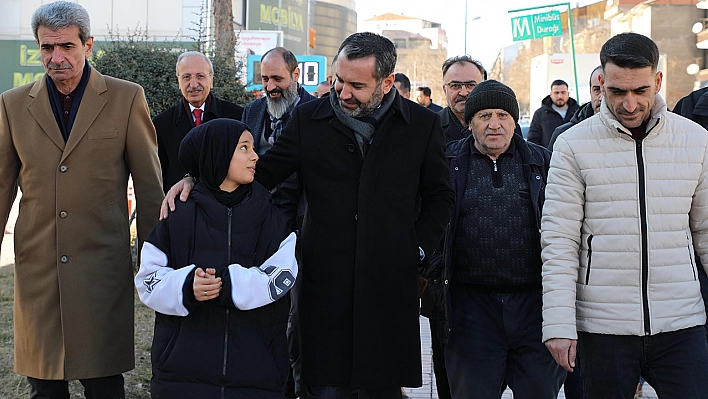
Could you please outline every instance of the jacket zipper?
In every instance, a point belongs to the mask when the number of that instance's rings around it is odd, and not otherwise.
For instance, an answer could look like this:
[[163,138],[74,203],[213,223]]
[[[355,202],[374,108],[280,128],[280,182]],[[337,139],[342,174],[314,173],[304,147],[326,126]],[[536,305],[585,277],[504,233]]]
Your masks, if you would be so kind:
[[591,234],[588,238],[587,242],[588,244],[588,260],[587,264],[586,277],[585,284],[589,286],[589,278],[591,266],[592,254],[592,241],[594,237],[595,236]]
[[[222,372],[222,376],[221,399],[225,399],[225,390],[227,371],[228,349],[229,327],[230,308],[225,308],[225,323],[224,348]],[[232,222],[232,216],[233,212],[231,207],[228,208],[227,225],[227,268],[231,263],[231,244]]]
[[691,262],[691,265],[694,276],[694,281],[697,280],[697,266],[694,260],[694,253],[691,247],[691,240],[689,234],[691,234],[687,232],[687,240],[688,244],[689,258]]
[[641,235],[642,277],[642,297],[644,325],[644,331],[646,335],[651,335],[651,328],[648,297],[648,244],[646,194],[645,192],[646,188],[642,144],[642,140],[635,140],[637,153],[638,170],[639,178],[639,195]]

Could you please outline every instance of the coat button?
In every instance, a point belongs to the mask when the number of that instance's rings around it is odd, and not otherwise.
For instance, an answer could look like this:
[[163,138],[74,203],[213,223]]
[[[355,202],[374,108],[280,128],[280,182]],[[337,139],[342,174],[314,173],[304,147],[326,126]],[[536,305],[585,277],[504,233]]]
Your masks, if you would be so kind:
[[63,263],[67,263],[69,259],[66,255],[64,255],[60,257],[60,261]]
[[459,169],[459,167],[455,167],[454,170],[458,171]]
[[444,282],[445,285],[448,285],[448,281],[447,278]]
[[69,214],[65,211],[60,211],[59,215],[61,219],[62,218],[66,218],[68,215]]
[[348,151],[352,153],[355,151],[355,146],[353,144],[349,144],[347,147]]
[[67,171],[68,169],[65,165],[61,165],[59,169],[62,173]]
[[358,221],[358,215],[355,215],[354,219]]

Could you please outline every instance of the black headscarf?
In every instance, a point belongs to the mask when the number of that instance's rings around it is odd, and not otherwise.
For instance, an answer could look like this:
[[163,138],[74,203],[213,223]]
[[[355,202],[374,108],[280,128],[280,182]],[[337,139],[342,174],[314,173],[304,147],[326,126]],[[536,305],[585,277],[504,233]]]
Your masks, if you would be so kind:
[[181,165],[187,172],[207,188],[218,201],[227,207],[231,207],[241,202],[249,191],[250,184],[243,184],[230,193],[223,191],[219,188],[226,178],[231,160],[244,130],[250,130],[247,125],[235,120],[222,118],[210,121],[192,129],[185,137],[180,144],[178,158]]

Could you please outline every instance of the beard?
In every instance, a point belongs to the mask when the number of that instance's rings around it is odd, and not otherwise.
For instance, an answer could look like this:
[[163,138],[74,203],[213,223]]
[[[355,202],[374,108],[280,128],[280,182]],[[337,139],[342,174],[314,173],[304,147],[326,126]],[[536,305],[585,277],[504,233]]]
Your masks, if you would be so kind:
[[[276,88],[270,91],[266,90],[267,108],[269,114],[275,118],[281,118],[286,113],[288,109],[296,100],[298,96],[297,89],[297,84],[295,80],[291,78],[291,82],[287,89]],[[276,98],[270,97],[271,93],[281,93],[280,97]]]
[[[364,103],[362,103],[353,97],[345,101],[340,98],[338,99],[343,112],[350,117],[359,118],[367,116],[373,112],[380,104],[383,98],[383,85],[379,83],[376,89],[369,100]],[[358,107],[352,110],[347,108],[342,105],[343,103],[352,104],[358,104]]]
[[559,108],[563,108],[566,104],[566,100],[562,99],[558,99],[554,101],[555,106]]

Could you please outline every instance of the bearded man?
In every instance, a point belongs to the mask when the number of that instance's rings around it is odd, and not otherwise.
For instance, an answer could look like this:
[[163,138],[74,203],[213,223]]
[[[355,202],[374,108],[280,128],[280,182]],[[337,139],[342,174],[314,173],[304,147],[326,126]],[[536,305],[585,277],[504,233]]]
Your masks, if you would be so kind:
[[579,108],[577,101],[569,96],[568,85],[565,81],[558,79],[552,82],[550,94],[542,100],[542,106],[535,111],[529,128],[528,137],[528,141],[550,149],[549,144],[554,131],[559,126],[569,122],[573,115]]
[[276,47],[265,53],[261,60],[261,75],[262,83],[266,96],[256,100],[246,106],[244,114],[243,122],[249,126],[254,137],[254,146],[258,155],[263,155],[273,144],[289,121],[291,113],[295,106],[316,99],[297,83],[300,75],[300,71],[296,58],[292,52],[282,47]]

